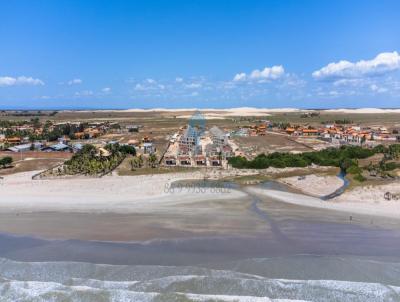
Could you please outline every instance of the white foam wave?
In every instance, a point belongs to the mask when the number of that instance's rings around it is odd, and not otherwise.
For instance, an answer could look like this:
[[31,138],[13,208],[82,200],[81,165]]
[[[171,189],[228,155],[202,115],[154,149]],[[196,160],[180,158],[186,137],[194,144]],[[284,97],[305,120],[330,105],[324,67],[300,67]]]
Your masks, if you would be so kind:
[[[400,287],[372,282],[358,282],[331,280],[298,280],[270,278],[227,270],[219,270],[196,267],[107,265],[67,262],[47,262],[43,263],[21,262],[12,261],[3,259],[0,263],[0,302],[19,301],[81,301],[85,302],[100,301],[224,301],[254,302],[267,301],[373,301],[400,301]],[[249,259],[260,266],[271,259]]]

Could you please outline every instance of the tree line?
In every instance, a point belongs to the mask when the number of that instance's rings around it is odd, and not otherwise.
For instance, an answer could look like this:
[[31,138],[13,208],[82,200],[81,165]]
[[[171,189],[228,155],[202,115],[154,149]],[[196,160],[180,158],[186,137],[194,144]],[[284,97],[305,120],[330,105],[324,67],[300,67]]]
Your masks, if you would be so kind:
[[[381,145],[371,149],[363,148],[359,146],[343,146],[339,148],[328,148],[323,150],[296,154],[275,152],[270,154],[261,154],[251,160],[249,160],[241,156],[231,157],[228,162],[232,167],[240,169],[265,169],[271,167],[277,168],[294,167],[306,167],[313,164],[321,166],[333,166],[341,168],[342,171],[347,172],[351,172],[352,174],[361,175],[361,168],[358,167],[358,160],[367,158],[379,153],[383,153],[386,158],[398,159],[400,156],[400,143],[386,147]],[[393,165],[392,163],[390,169]]]

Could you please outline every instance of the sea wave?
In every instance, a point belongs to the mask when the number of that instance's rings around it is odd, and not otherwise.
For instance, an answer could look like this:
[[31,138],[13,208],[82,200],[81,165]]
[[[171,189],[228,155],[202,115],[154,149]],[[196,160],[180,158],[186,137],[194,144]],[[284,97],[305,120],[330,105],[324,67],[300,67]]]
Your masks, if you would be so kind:
[[336,301],[400,301],[400,287],[381,283],[361,282],[333,280],[298,280],[269,278],[254,274],[243,273],[232,270],[220,270],[202,267],[188,266],[163,266],[109,265],[69,262],[22,262],[0,259],[0,301],[30,301],[34,302],[45,301],[82,301],[86,302],[119,301],[242,301]]

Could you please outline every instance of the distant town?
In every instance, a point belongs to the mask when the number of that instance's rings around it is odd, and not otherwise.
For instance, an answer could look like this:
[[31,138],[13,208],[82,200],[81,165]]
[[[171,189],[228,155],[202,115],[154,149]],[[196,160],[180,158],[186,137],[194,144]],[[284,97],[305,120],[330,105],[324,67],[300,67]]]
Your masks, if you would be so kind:
[[[164,138],[158,141],[143,125],[125,121],[121,123],[110,120],[100,121],[90,121],[80,120],[68,121],[40,120],[38,116],[27,120],[0,120],[0,150],[12,153],[17,153],[33,151],[42,152],[60,152],[75,153],[80,151],[85,144],[91,144],[105,154],[104,146],[115,143],[134,147],[138,153],[147,156],[154,154],[158,156],[159,164],[167,166],[180,166],[185,167],[194,166],[201,167],[206,166],[228,168],[228,158],[235,156],[243,156],[250,159],[261,152],[268,153],[275,151],[283,151],[276,142],[280,135],[300,148],[286,151],[294,153],[309,149],[318,150],[330,147],[337,147],[345,145],[355,145],[369,147],[400,142],[399,128],[380,125],[373,126],[356,123],[345,119],[322,123],[320,126],[310,125],[306,122],[300,123],[277,122],[253,119],[242,126],[229,125],[225,127],[219,127],[213,124],[213,120],[207,120],[200,112],[196,112],[188,119],[186,124],[177,127],[175,132],[166,134]],[[257,140],[245,140],[249,137],[261,137]],[[303,114],[301,118],[307,118],[312,114]],[[264,148],[273,146],[277,148]]]

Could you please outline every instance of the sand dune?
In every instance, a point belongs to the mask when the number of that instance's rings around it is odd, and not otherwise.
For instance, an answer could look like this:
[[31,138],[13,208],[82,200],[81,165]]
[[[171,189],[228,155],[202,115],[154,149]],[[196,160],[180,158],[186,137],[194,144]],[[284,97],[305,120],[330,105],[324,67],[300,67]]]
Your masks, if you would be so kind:
[[[396,113],[400,114],[400,108],[345,108],[323,109],[288,108],[266,108],[244,107],[238,107],[236,108],[225,108],[221,109],[215,108],[158,108],[146,109],[136,108],[120,110],[95,110],[101,112],[124,112],[141,113],[164,112],[174,112],[178,113],[200,111],[204,114],[208,113],[211,116],[216,116],[214,117],[223,116],[227,117],[230,116],[267,116],[272,113],[279,113],[302,112],[319,111],[327,113],[359,114],[373,114]],[[94,110],[83,110],[80,112],[90,112]]]

